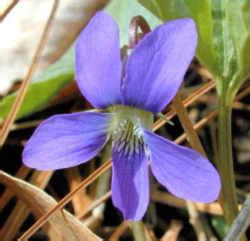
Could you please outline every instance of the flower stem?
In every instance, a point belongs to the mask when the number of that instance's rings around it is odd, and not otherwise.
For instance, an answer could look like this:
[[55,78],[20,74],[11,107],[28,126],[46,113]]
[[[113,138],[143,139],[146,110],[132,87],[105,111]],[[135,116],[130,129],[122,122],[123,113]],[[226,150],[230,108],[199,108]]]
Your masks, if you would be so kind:
[[[102,174],[98,180],[96,191],[96,199],[100,198],[102,196],[109,191],[109,183],[111,171],[109,170]],[[102,204],[95,208],[94,210],[96,217],[98,217],[101,221],[103,218],[103,214],[105,207],[105,203],[102,203]],[[108,145],[104,150],[102,154],[101,161],[102,164],[107,161],[110,157],[110,149]]]
[[232,145],[232,140],[231,119],[232,109],[231,105],[226,102],[225,94],[219,97],[219,114],[218,119],[219,117],[218,141],[218,155],[219,159],[217,165],[221,176],[222,188],[222,202],[226,224],[231,225],[238,212],[238,208],[237,201],[235,181],[233,166]]
[[133,221],[135,222],[131,222],[132,230],[134,238],[135,241],[147,241],[147,238],[146,238],[144,226],[142,221]]

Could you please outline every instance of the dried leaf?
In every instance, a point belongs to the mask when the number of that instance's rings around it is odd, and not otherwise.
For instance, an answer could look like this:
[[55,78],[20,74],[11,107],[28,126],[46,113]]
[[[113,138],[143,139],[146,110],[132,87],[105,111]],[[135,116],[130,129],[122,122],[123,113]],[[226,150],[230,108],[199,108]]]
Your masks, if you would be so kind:
[[[22,180],[13,177],[2,171],[0,171],[0,183],[3,184],[10,189],[24,202],[25,202],[35,215],[39,217],[40,216],[47,212],[58,203],[51,197],[42,190]],[[50,226],[59,234],[62,236],[62,240],[72,240],[80,241],[78,240],[87,241],[98,241],[103,240],[92,232],[85,226],[76,218],[71,214],[65,210],[63,211],[56,211],[49,221]]]
[[[1,231],[0,236],[6,241],[10,241],[14,240],[15,237],[23,223],[30,213],[29,207],[22,201],[19,199],[16,203],[15,207],[12,209],[11,213],[8,217],[1,229]],[[29,182],[33,185],[37,186],[39,188],[44,189],[47,185],[53,173],[52,171],[34,171],[29,179]],[[56,234],[57,237],[59,235],[55,232],[57,231],[50,227],[49,226],[51,225],[46,225],[45,228],[49,227],[47,231],[46,229],[46,233],[51,237],[52,234]],[[12,193],[12,196],[15,195],[10,189],[5,190],[8,191]],[[19,177],[17,178],[25,179],[25,175],[23,178]],[[3,201],[3,199],[1,199],[1,204]],[[57,241],[61,241],[63,240],[59,240]]]

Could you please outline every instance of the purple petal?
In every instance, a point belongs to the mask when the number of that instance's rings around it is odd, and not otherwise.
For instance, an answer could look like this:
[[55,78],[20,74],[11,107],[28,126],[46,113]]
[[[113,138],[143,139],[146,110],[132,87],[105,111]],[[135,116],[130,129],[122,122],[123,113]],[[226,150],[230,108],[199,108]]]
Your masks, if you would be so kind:
[[194,55],[197,42],[197,34],[195,24],[192,19],[185,18],[177,20],[170,21],[160,26],[150,33],[145,36],[141,42],[135,48],[128,60],[126,73],[127,75],[124,84],[123,92],[124,98],[124,103],[139,108],[148,110],[154,113],[158,113],[172,100],[181,84],[185,73]]
[[149,131],[145,131],[145,137],[151,153],[152,171],[157,180],[169,190],[173,194],[184,199],[199,202],[207,203],[216,200],[219,194],[220,188],[220,179],[218,173],[212,165],[207,159],[191,149],[177,145]]
[[110,116],[110,114],[90,112],[81,112],[72,114],[56,115],[48,119],[41,123],[27,143],[23,152],[23,161],[25,165],[41,170],[51,170],[65,168],[75,166],[85,162],[94,157],[103,147],[107,138],[106,134]]
[[95,14],[81,33],[77,40],[75,51],[75,74],[78,85],[82,93],[91,103],[95,108],[103,108],[113,104],[119,104],[121,101],[120,85],[121,73],[121,62],[119,44],[119,30],[117,25],[114,21],[111,16],[101,11]]
[[122,212],[125,219],[130,220],[140,220],[144,215],[148,205],[149,201],[149,187],[148,164],[148,159],[145,154],[143,147],[144,146],[140,146],[140,151],[131,155],[126,155],[125,150],[118,151],[119,147],[118,146],[114,146],[112,155],[113,159],[112,189],[112,196],[113,204]]

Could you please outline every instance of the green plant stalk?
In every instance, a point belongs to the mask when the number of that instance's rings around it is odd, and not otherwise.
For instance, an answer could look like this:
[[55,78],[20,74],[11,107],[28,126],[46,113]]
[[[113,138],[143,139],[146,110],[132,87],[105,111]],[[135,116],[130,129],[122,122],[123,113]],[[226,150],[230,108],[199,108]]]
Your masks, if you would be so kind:
[[135,222],[130,222],[131,224],[133,234],[134,238],[135,241],[147,241],[147,239],[145,233],[144,225],[142,221],[133,221]]
[[219,97],[219,112],[218,119],[219,123],[218,136],[218,155],[219,159],[217,165],[220,173],[222,185],[222,203],[225,219],[227,224],[231,225],[238,213],[238,206],[237,201],[235,181],[233,165],[232,144],[232,138],[231,121],[232,109],[231,102],[226,101],[226,94],[221,94]]

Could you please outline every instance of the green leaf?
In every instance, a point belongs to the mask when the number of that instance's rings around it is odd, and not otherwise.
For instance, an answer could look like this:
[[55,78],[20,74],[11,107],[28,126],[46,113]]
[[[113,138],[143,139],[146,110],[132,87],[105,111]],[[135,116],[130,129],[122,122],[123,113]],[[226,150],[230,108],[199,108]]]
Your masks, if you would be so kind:
[[230,84],[229,91],[233,97],[248,76],[249,78],[250,70],[250,13],[250,0],[227,0],[225,4],[226,8],[227,18],[227,23],[230,34],[232,40],[232,44],[235,50],[235,56],[237,64],[236,73],[233,81]]
[[219,95],[224,95],[228,102],[230,103],[241,85],[250,73],[250,14],[250,0],[203,0],[205,1],[195,0],[137,0],[153,13],[164,21],[170,19],[182,17],[190,17],[195,19],[199,34],[199,42],[197,50],[197,55],[200,60],[214,76],[216,81],[216,85]]
[[212,12],[210,0],[199,1],[199,0],[152,0],[138,0],[138,1],[164,21],[184,17],[190,17],[194,19],[196,23],[199,35],[199,41],[197,49],[197,55],[201,62],[212,72],[217,72],[217,69],[215,53],[213,45],[213,31]]
[[213,21],[213,32],[214,34],[213,39],[213,43],[216,54],[215,64],[217,65],[217,72],[213,73],[215,78],[217,90],[220,96],[223,93],[225,93],[225,90],[228,85],[229,80],[228,76],[233,74],[233,69],[235,69],[235,65],[234,50],[232,45],[232,41],[231,41],[227,23],[226,18],[225,6],[223,1],[213,1],[212,5]]
[[213,45],[213,27],[212,10],[211,1],[209,0],[205,0],[201,1],[197,0],[185,0],[186,5],[187,7],[190,11],[190,15],[195,21],[197,25],[199,36],[199,40],[197,50],[197,55],[201,62],[205,64],[208,69],[212,72],[216,72],[217,71],[217,67],[215,58],[215,51]]
[[225,222],[225,219],[223,217],[219,216],[213,216],[212,219],[212,225],[213,227],[216,231],[221,239],[223,239],[225,236],[227,232],[227,226]]
[[[29,87],[26,95],[19,112],[18,111],[17,119],[21,118],[37,111],[45,107],[49,100],[57,94],[62,88],[73,80],[74,76],[73,53],[73,49],[70,49],[63,57],[54,64],[49,67],[45,72],[40,75],[31,83]],[[0,103],[0,118],[5,118],[7,115],[16,97],[16,92],[2,99]]]
[[190,13],[189,12],[186,6],[185,1],[186,0],[138,0],[139,2],[157,16],[162,20],[165,21],[170,19],[181,18],[179,17],[189,16]]
[[247,0],[224,0],[220,1],[213,1],[212,4],[214,35],[214,47],[216,50],[217,59],[216,63],[219,67],[219,71],[215,76],[217,84],[217,89],[220,96],[225,96],[226,102],[228,105],[232,102],[235,95],[243,83],[249,75],[250,71],[250,58],[249,54],[250,48],[250,27],[249,29],[250,18],[249,14],[250,8],[250,2]]

